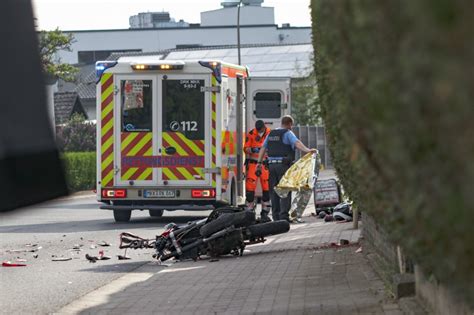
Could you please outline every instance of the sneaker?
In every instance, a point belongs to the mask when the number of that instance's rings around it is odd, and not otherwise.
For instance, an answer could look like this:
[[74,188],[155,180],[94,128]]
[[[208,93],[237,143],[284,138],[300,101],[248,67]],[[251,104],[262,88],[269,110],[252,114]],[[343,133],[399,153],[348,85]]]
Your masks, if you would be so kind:
[[296,221],[298,223],[304,223],[305,221],[300,218],[297,218]]

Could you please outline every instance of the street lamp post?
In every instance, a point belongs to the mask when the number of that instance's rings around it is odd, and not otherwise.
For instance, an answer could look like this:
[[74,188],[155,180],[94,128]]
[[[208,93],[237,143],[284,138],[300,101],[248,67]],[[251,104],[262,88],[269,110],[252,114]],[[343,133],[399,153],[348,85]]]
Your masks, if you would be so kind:
[[241,65],[241,59],[240,42],[240,10],[242,2],[242,0],[240,0],[238,4],[237,15],[237,40],[238,58],[238,64]]

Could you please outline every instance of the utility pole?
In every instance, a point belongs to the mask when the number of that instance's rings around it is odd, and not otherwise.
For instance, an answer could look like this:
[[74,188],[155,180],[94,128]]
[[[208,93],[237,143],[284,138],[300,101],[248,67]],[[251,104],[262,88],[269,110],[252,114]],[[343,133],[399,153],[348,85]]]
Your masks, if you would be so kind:
[[241,65],[241,59],[240,42],[240,10],[242,2],[242,0],[240,0],[238,5],[237,14],[237,40],[238,58],[238,64]]

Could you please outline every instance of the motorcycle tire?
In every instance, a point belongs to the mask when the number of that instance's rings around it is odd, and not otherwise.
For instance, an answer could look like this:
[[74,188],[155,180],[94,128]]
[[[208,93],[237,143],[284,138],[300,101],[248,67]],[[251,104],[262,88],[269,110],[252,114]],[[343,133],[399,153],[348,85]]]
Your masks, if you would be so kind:
[[263,237],[267,236],[280,234],[288,232],[290,228],[290,223],[285,220],[276,221],[258,224],[252,225],[247,227],[247,231],[248,235],[252,238]]
[[216,219],[208,223],[201,227],[200,233],[203,237],[207,237],[221,230],[233,225],[237,227],[243,226],[247,226],[255,222],[255,213],[251,211],[240,211],[242,212],[230,213],[225,213],[221,215]]
[[206,223],[208,223],[215,220],[216,219],[220,216],[226,213],[231,213],[231,214],[235,213],[242,212],[242,208],[230,206],[225,206],[216,209],[212,211],[210,215],[209,214],[208,219]]

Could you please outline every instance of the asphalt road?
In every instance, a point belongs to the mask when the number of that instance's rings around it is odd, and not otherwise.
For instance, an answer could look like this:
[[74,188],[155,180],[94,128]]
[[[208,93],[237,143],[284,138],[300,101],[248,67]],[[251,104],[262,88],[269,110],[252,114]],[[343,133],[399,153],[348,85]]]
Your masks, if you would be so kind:
[[[123,250],[118,249],[118,237],[120,232],[128,231],[147,238],[152,238],[163,231],[163,227],[169,222],[182,223],[206,217],[210,211],[192,212],[176,211],[167,213],[161,218],[151,218],[146,211],[133,211],[130,223],[115,223],[111,211],[100,210],[94,196],[81,196],[69,198],[60,199],[0,215],[0,260],[14,262],[18,259],[26,259],[26,267],[0,267],[0,313],[11,314],[44,314],[54,312],[83,295],[112,281],[152,260],[151,250],[128,251],[127,255],[131,260],[118,260],[116,254],[123,254]],[[100,249],[112,259],[89,263],[85,258],[86,253],[97,256]],[[102,247],[97,244],[103,241],[111,243],[111,247]],[[57,257],[73,258],[68,261],[52,261]],[[14,250],[36,250],[36,252],[19,252]],[[81,251],[70,250],[79,244]]]

